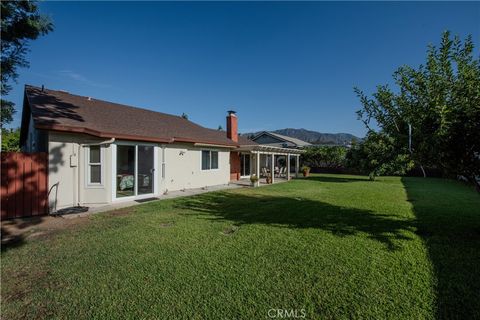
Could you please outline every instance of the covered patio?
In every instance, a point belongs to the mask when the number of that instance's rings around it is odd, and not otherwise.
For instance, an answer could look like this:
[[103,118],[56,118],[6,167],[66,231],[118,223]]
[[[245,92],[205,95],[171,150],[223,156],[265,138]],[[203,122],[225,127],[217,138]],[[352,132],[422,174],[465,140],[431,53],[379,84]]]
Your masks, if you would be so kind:
[[304,151],[299,149],[283,148],[264,145],[241,146],[238,150],[240,157],[240,167],[241,171],[240,178],[236,183],[241,184],[250,185],[250,177],[254,175],[259,178],[255,185],[256,186],[263,184],[276,183],[289,181],[293,176],[298,177],[299,171],[299,157]]

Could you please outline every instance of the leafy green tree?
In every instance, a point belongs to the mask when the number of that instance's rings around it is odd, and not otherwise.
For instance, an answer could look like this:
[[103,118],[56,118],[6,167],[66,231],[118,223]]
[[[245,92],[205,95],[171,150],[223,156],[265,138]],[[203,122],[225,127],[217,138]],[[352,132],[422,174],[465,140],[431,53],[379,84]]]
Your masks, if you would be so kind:
[[307,148],[305,153],[302,156],[302,163],[310,167],[329,168],[339,168],[343,167],[345,160],[346,152],[346,148],[341,146],[318,146]]
[[385,134],[370,131],[362,142],[358,144],[354,144],[348,152],[346,156],[346,167],[355,169],[363,173],[368,174],[370,179],[373,180],[378,176],[383,175],[403,175],[413,167],[413,163],[410,159],[408,152],[403,148],[403,152],[399,152],[399,146],[396,145],[394,138]]
[[367,97],[360,89],[354,88],[362,104],[362,108],[358,113],[359,117],[370,130],[372,122],[379,127],[381,132],[395,140],[395,144],[405,146],[409,145],[409,124],[412,129],[412,140],[411,157],[417,165],[436,167],[451,175],[463,175],[473,182],[477,183],[475,177],[480,176],[480,58],[473,55],[474,45],[470,35],[464,42],[457,36],[452,39],[449,32],[444,32],[439,48],[432,45],[428,47],[426,63],[416,68],[401,66],[394,74],[395,83],[398,88],[395,92],[388,85],[378,86],[372,98]]
[[15,151],[20,151],[20,142],[19,144],[20,136],[20,128],[15,128],[17,129],[2,129],[2,133],[1,150],[4,151],[8,152]]
[[[1,97],[7,96],[12,88],[11,81],[15,82],[18,77],[18,68],[30,66],[25,57],[29,50],[29,41],[37,39],[40,36],[44,35],[53,30],[53,25],[48,17],[39,13],[38,6],[36,1],[1,1]],[[2,127],[12,121],[15,111],[13,102],[2,99],[1,100],[1,117],[0,124]]]

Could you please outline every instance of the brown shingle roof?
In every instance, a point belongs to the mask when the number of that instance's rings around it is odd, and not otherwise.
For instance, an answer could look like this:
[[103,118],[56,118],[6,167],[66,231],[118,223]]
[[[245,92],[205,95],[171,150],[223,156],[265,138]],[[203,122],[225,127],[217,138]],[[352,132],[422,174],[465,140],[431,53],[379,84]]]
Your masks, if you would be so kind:
[[178,116],[153,111],[100,100],[72,94],[62,91],[58,91],[29,86],[25,86],[25,95],[34,120],[35,127],[39,129],[85,133],[100,137],[168,143],[179,142],[185,142],[215,144],[229,146],[236,146],[240,144],[256,144],[243,138],[237,143],[227,138],[225,132],[206,128]]

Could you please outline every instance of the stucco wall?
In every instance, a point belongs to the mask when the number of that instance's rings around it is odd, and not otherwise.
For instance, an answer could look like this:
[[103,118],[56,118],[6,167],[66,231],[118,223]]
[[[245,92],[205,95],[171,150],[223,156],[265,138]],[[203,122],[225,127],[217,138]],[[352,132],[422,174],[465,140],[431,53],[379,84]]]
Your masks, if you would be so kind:
[[[167,145],[165,149],[165,178],[161,184],[161,191],[163,192],[167,189],[171,191],[217,185],[228,184],[230,180],[230,176],[229,149],[219,148],[203,148],[186,145]],[[212,170],[201,170],[201,150],[214,150],[219,152],[219,168]],[[158,160],[161,162],[161,155]]]
[[90,187],[86,185],[86,150],[80,144],[94,143],[104,141],[87,135],[67,134],[50,132],[49,137],[48,149],[49,153],[49,200],[50,210],[60,209],[73,206],[79,204],[88,206],[106,204],[111,202],[111,150],[110,146],[102,146],[102,155],[103,159],[102,174],[103,181],[101,186]]
[[[112,153],[115,148],[111,145],[102,145],[102,186],[88,186],[86,182],[87,158],[86,160],[87,150],[82,144],[97,143],[105,140],[92,137],[88,135],[58,133],[50,132],[48,145],[49,157],[49,203],[51,211],[78,205],[95,206],[111,203],[113,199],[112,192],[115,187],[113,177],[115,177]],[[196,147],[187,144],[185,145],[155,145],[157,155],[156,196],[161,196],[166,190],[171,191],[217,185],[228,184],[230,180],[230,150],[225,148]],[[219,168],[212,170],[201,170],[201,150],[211,150],[218,151],[219,159]],[[162,163],[166,172],[162,173]]]
[[37,131],[33,125],[32,116],[30,115],[29,119],[28,132],[23,151],[28,152],[35,152],[36,150],[36,145],[38,132]]

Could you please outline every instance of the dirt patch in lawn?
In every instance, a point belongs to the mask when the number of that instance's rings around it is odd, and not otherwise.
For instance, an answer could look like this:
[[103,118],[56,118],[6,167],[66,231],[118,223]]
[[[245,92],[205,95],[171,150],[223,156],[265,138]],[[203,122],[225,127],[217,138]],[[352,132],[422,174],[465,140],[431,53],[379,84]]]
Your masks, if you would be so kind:
[[126,207],[124,208],[123,208],[108,212],[107,215],[107,216],[112,217],[121,216],[125,216],[131,214],[132,212],[133,214],[134,208],[130,207]]
[[234,234],[234,233],[238,231],[239,227],[235,225],[231,225],[233,226],[230,226],[224,229],[222,232],[223,235],[230,236]]
[[[2,246],[2,250],[6,247],[17,245],[28,238],[46,238],[59,231],[79,226],[88,223],[91,219],[91,215],[75,216],[46,216],[23,218],[2,221],[2,236],[1,240]],[[108,212],[107,216],[112,217],[128,215],[133,212],[133,208],[128,207]]]
[[160,226],[161,227],[165,228],[170,227],[172,227],[174,224],[174,222],[163,222],[165,223],[161,223]]
[[33,217],[1,221],[1,239],[2,251],[14,246],[17,246],[21,244],[27,239],[39,239],[46,238],[62,230],[76,227],[88,223],[90,219],[90,216],[70,218],[66,218],[61,216],[43,216],[39,217]]
[[[73,228],[87,224],[91,219],[91,215],[78,216],[74,217],[70,216],[60,216],[43,216],[6,220],[1,222],[1,240],[2,250],[3,250],[11,246],[17,246],[27,239],[41,239],[46,238],[62,230]],[[125,216],[131,214],[135,208],[127,207],[105,213],[109,217]]]

